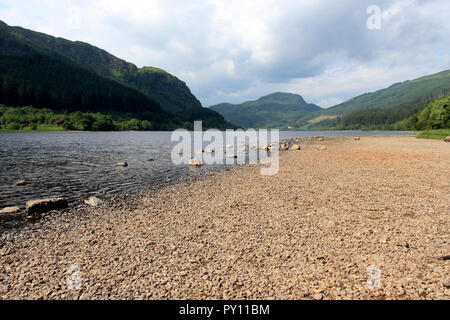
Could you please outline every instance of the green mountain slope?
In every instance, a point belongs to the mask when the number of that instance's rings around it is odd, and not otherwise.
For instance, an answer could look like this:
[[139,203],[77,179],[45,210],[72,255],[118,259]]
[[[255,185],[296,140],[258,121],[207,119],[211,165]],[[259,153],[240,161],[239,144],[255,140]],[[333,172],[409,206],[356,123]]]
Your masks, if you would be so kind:
[[209,107],[224,116],[226,120],[238,125],[249,128],[286,128],[295,125],[296,121],[312,113],[323,109],[315,105],[306,103],[300,95],[279,92],[261,98],[255,101],[250,101],[239,105],[227,104],[221,104]]
[[103,50],[83,42],[74,42],[18,27],[10,27],[0,21],[0,27],[6,34],[32,49],[54,58],[59,59],[63,57],[78,67],[88,70],[102,77],[109,79],[136,90],[159,103],[164,110],[174,114],[176,119],[182,122],[191,122],[195,120],[203,120],[205,127],[225,128],[232,126],[225,122],[222,116],[211,110],[202,107],[200,102],[191,92],[184,82],[172,75],[160,69],[149,67],[139,69],[134,65],[118,58]]
[[450,70],[440,72],[440,73],[401,83],[395,84],[385,89],[373,93],[369,93],[352,99],[334,107],[328,109],[323,114],[334,115],[344,115],[358,110],[376,108],[390,108],[409,105],[432,100],[441,95],[449,92],[450,88]]
[[450,95],[450,69],[436,74],[401,83],[395,84],[387,88],[375,92],[362,95],[349,100],[341,104],[314,114],[314,118],[307,121],[303,121],[298,125],[303,129],[362,129],[366,130],[377,129],[394,129],[398,128],[394,124],[405,120],[426,108],[429,102]]
[[87,111],[111,113],[122,113],[126,112],[140,115],[140,117],[158,124],[172,124],[173,116],[161,108],[159,104],[136,90],[100,76],[76,65],[62,57],[48,55],[44,52],[30,46],[9,33],[5,26],[0,26],[0,103],[13,106],[21,106],[32,105],[39,108],[49,107],[55,110],[72,112],[77,111]]

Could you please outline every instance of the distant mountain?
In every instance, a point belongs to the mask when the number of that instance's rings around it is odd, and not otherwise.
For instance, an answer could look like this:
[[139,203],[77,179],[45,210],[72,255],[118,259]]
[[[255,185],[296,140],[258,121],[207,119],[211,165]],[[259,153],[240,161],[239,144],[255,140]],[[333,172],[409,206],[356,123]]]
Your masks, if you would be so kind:
[[[111,92],[121,93],[127,90],[137,97],[145,96],[149,102],[157,104],[162,107],[163,113],[174,114],[169,122],[177,123],[192,122],[196,120],[204,120],[204,127],[214,127],[223,129],[232,126],[225,122],[222,116],[211,110],[203,107],[196,97],[190,91],[186,84],[174,76],[160,69],[152,67],[138,68],[134,65],[118,58],[103,50],[83,42],[74,42],[18,27],[11,27],[0,21],[0,39],[2,46],[1,59],[12,58],[16,60],[15,66],[23,62],[19,69],[25,67],[29,69],[30,65],[22,58],[27,58],[39,56],[58,64],[63,63],[68,70],[77,69],[77,73],[83,72],[90,74],[89,79],[95,76],[99,84],[115,82],[116,87],[121,86],[121,90],[111,90]],[[56,79],[64,78],[64,81],[71,82],[71,76],[67,71],[65,79],[61,74],[54,74]],[[54,71],[62,72],[61,68],[44,71],[50,79]],[[120,108],[123,112],[133,112],[133,106],[127,103],[128,107]],[[25,82],[29,84],[34,79],[15,79],[23,82],[15,84],[24,86]],[[38,70],[45,67],[42,63],[36,62],[32,66]],[[100,109],[90,100],[91,112]],[[65,104],[58,101],[59,108],[64,108]],[[14,70],[8,70],[8,74],[14,74]],[[101,109],[107,108],[105,103]],[[4,101],[0,102],[6,104],[10,102]],[[61,90],[56,88],[54,92]],[[66,95],[72,94],[66,91]]]
[[339,129],[396,129],[393,124],[406,119],[426,108],[431,101],[450,95],[450,69],[433,75],[423,77],[410,81],[395,84],[385,89],[380,90],[373,93],[369,93],[356,97],[334,107],[324,110],[313,115],[312,119],[305,119],[297,125],[303,129],[324,129],[328,128]]
[[299,120],[312,113],[322,110],[319,106],[313,104],[309,104],[299,95],[288,93],[284,93],[278,92],[261,98],[255,101],[246,102],[238,105],[225,103],[209,107],[220,113],[228,121],[247,128],[287,128],[294,125]]

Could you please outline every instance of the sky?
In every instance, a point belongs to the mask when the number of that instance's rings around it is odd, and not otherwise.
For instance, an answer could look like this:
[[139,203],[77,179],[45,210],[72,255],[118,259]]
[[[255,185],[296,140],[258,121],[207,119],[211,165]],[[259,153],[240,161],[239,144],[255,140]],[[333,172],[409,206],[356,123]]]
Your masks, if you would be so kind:
[[184,81],[205,107],[224,102],[240,103],[279,91],[300,94],[309,102],[325,107],[333,106],[361,94],[378,90],[396,83],[450,69],[450,0],[442,0],[210,0],[0,0],[0,19],[10,25],[19,26],[72,40],[88,42],[140,67],[151,66],[162,68]]

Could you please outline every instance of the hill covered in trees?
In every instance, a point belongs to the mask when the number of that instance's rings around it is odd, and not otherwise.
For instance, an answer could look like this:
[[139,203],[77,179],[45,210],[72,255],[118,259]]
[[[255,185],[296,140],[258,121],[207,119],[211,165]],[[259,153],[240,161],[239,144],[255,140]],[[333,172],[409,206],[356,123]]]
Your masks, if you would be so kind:
[[450,95],[450,71],[444,71],[436,74],[409,81],[392,85],[388,88],[359,96],[332,108],[326,109],[313,115],[311,119],[303,119],[297,122],[297,127],[308,130],[327,129],[350,130],[416,130],[415,125],[407,120],[416,115],[429,106],[429,104],[433,101]]
[[237,105],[225,103],[209,107],[218,112],[224,116],[226,120],[238,125],[249,128],[287,128],[295,125],[295,121],[323,109],[316,105],[307,103],[300,95],[279,92],[262,97],[255,101],[251,101]]
[[191,127],[194,120],[204,120],[204,127],[212,127],[222,129],[233,126],[225,121],[221,115],[209,109],[203,108],[184,83],[175,77],[162,70],[155,68],[145,68],[139,69],[134,65],[113,56],[107,52],[86,43],[69,41],[18,27],[10,27],[0,21],[0,85],[1,103],[10,106],[23,106],[32,105],[38,108],[49,108],[56,111],[64,111],[99,112],[111,115],[118,119],[125,117],[129,119],[135,118],[152,122],[154,130],[165,130],[181,127]]

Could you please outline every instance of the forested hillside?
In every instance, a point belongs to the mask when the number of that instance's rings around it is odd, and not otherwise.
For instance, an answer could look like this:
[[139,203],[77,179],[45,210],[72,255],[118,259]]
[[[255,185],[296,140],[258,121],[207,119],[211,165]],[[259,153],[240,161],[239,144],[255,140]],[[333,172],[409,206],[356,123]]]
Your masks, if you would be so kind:
[[120,59],[99,48],[83,42],[74,42],[18,27],[12,27],[2,24],[0,26],[6,34],[31,48],[51,57],[64,58],[72,64],[92,72],[97,75],[136,90],[150,99],[159,103],[162,108],[173,115],[173,123],[179,123],[192,122],[196,120],[204,120],[204,127],[212,127],[224,129],[233,126],[225,121],[221,115],[207,108],[203,108],[200,102],[191,92],[184,82],[163,70],[152,67],[138,68],[133,64]]
[[76,111],[111,114],[117,120],[138,118],[152,122],[154,130],[166,130],[182,127],[190,128],[194,120],[203,120],[206,128],[212,127],[222,129],[234,127],[219,114],[211,110],[203,108],[184,83],[162,70],[154,68],[139,69],[135,66],[117,58],[102,50],[85,43],[69,41],[17,27],[10,27],[0,21],[0,103],[10,106],[32,106],[70,112]]
[[309,130],[326,129],[353,130],[415,130],[414,125],[406,120],[424,110],[433,100],[444,98],[450,94],[450,71],[445,71],[433,75],[424,77],[414,80],[396,84],[376,92],[363,95],[352,99],[335,107],[330,108],[314,114],[312,118],[298,123],[298,127]]

